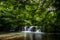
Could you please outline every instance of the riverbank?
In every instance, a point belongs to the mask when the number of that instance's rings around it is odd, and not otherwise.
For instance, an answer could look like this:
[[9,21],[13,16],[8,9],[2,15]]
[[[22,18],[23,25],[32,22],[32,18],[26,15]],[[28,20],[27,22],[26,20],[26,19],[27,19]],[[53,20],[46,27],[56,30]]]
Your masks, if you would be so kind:
[[21,33],[8,33],[4,34],[0,34],[0,40],[19,40],[17,39],[22,40],[24,39],[24,35]]

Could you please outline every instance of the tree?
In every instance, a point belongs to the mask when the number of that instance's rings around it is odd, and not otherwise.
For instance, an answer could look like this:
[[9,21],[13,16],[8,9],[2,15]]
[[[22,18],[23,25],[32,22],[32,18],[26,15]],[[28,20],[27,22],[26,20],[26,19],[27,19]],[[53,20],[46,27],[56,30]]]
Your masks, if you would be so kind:
[[0,3],[0,21],[1,21],[0,25],[2,28],[3,24],[6,28],[14,27],[15,28],[19,26],[24,26],[29,25],[27,26],[31,25],[40,26],[44,26],[44,29],[47,30],[49,30],[47,32],[50,30],[49,27],[52,28],[51,31],[53,29],[54,31],[54,26],[53,28],[49,25],[51,24],[55,24],[56,18],[56,14],[55,9],[52,8],[54,8],[53,5],[55,2],[54,0],[1,0]]

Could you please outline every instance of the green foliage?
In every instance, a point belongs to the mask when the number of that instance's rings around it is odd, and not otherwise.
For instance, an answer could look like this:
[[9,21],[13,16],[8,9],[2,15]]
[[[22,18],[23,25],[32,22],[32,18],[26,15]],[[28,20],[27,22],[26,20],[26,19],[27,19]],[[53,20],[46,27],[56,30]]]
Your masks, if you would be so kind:
[[[15,27],[29,25],[27,26],[31,25],[44,26],[44,30],[43,30],[44,32],[47,28],[48,32],[51,30],[54,30],[54,27],[51,27],[50,23],[51,24],[55,24],[56,20],[56,15],[57,15],[55,11],[56,10],[47,10],[51,7],[52,7],[55,1],[53,0],[25,0],[27,1],[23,0],[4,0],[0,1],[0,27],[4,26],[5,27]],[[45,28],[46,28],[46,29],[45,30]]]

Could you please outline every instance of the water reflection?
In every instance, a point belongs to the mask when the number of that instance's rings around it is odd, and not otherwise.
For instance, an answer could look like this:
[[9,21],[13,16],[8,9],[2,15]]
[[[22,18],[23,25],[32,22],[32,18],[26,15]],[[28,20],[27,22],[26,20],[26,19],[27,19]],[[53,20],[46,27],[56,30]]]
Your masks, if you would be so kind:
[[26,36],[25,40],[42,40],[42,34],[38,33],[27,33]]
[[52,34],[48,33],[44,34],[36,33],[27,33],[27,34],[24,40],[60,40],[60,34]]

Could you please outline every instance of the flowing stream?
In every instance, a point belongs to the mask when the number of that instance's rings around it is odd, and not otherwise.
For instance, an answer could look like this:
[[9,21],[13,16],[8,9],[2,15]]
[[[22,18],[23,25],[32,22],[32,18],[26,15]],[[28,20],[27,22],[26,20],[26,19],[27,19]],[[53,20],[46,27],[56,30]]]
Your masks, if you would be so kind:
[[60,34],[50,33],[45,33],[41,32],[41,30],[40,29],[34,30],[33,31],[34,27],[35,26],[31,26],[31,27],[26,28],[28,27],[23,28],[26,30],[22,31],[23,33],[24,31],[24,37],[25,35],[24,40],[60,40]]
[[[24,31],[21,32],[24,32],[24,36],[25,36],[24,40],[28,40],[26,39],[31,40],[36,40],[34,39],[38,40],[41,39],[41,35],[38,34],[43,34],[43,31],[42,33],[40,29],[36,30],[38,28],[36,26],[26,27],[28,26],[24,27]],[[28,38],[27,39],[27,37],[28,37]],[[38,38],[37,39],[37,37],[38,37]]]
[[[37,29],[37,27],[34,27],[34,26],[28,27],[26,26],[24,27],[24,30],[22,32],[24,34],[23,40],[60,40],[60,33],[58,33],[56,34],[56,33],[44,33],[44,32],[41,32],[41,30],[40,29]],[[15,34],[20,34],[20,32],[16,33]],[[18,39],[18,40],[21,40],[21,39]],[[13,34],[14,34],[14,33]]]

